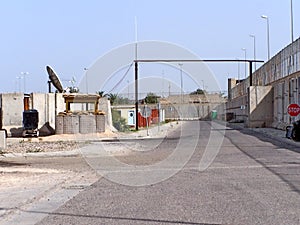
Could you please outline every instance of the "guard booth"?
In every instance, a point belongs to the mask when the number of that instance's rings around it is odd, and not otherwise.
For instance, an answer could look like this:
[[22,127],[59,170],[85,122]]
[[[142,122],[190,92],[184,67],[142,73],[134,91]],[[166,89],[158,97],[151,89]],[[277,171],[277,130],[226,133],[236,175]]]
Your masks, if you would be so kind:
[[[98,102],[100,98],[100,96],[95,94],[94,95],[90,94],[65,94],[63,95],[66,106],[66,113],[68,113],[72,111],[71,108],[71,104],[81,103],[81,107],[82,108],[73,108],[76,110],[82,111],[84,110],[82,107],[84,104],[85,106],[85,111],[94,111],[92,112],[96,115],[98,112]],[[91,105],[94,107],[89,107],[89,105]]]
[[100,96],[96,94],[78,94],[73,93],[71,94],[65,94],[63,95],[65,103],[66,108],[64,112],[60,112],[56,117],[56,124],[55,129],[56,134],[75,134],[79,133],[83,134],[94,133],[100,133],[105,132],[105,117],[104,112],[98,110],[98,107]]

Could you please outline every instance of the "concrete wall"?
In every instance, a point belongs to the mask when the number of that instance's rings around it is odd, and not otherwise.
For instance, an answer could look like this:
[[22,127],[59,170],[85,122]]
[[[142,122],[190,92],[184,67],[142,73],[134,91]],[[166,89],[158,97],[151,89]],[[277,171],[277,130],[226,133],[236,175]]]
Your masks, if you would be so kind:
[[227,102],[226,111],[228,113],[232,113],[233,115],[232,123],[233,122],[243,122],[247,120],[248,118],[248,99],[247,95],[242,95]]
[[[273,118],[265,118],[264,125],[269,126],[270,121],[273,121],[270,126],[283,129],[292,122],[300,119],[300,115],[296,117],[289,116],[287,112],[288,105],[293,103],[300,104],[300,38],[299,38],[287,46],[279,52],[252,74],[252,85],[258,87],[256,91],[266,91],[269,89],[268,85],[273,87],[272,95],[270,92],[265,98],[268,99],[266,105],[268,111],[269,109],[269,102],[270,100],[268,96],[273,96],[272,112]],[[228,103],[227,109],[237,115],[239,111],[234,109],[235,106],[238,110],[238,106],[243,98],[249,94],[245,92],[249,87],[249,76],[247,79],[237,85],[229,85],[228,95],[232,98]],[[257,120],[258,114],[249,117],[249,122]],[[254,96],[251,92],[248,98],[249,100]],[[263,90],[262,86],[267,88]],[[256,90],[250,87],[250,90]],[[231,90],[229,86],[235,86],[231,88]],[[260,95],[255,97],[261,97]]]
[[160,100],[161,104],[161,108],[165,110],[165,118],[168,119],[176,119],[174,120],[181,119],[185,120],[194,119],[207,119],[211,117],[211,111],[216,110],[218,115],[225,115],[225,105],[226,99],[221,96],[222,95],[218,94],[210,94],[188,95],[172,95],[167,97]]
[[[263,65],[252,74],[253,79],[252,80],[252,86],[263,86],[270,85],[275,82],[281,79],[294,74],[300,71],[300,37],[292,43],[287,46],[279,52]],[[249,86],[249,77],[238,85],[229,90],[230,94],[228,94],[234,98],[244,94],[242,90],[246,91]]]
[[[7,130],[8,136],[21,136],[23,129],[23,121],[24,101],[24,93],[6,93],[0,95],[0,106],[2,114],[1,124],[2,122],[2,128]],[[30,96],[30,108],[38,110],[39,114],[39,124],[38,128],[41,128],[47,121],[53,129],[55,127],[55,114],[60,111],[64,111],[65,106],[64,101],[62,94],[48,93],[50,94],[42,93],[32,93]]]
[[250,86],[248,92],[249,90],[248,100],[249,104],[248,111],[248,119],[246,123],[247,126],[252,128],[257,127],[269,127],[272,125],[273,121],[273,87],[271,86]]
[[113,126],[112,118],[111,107],[110,101],[105,97],[99,99],[99,103],[98,107],[99,111],[103,111],[104,112],[106,116],[105,115],[106,121],[106,125],[105,129],[108,130],[116,131],[116,130]]
[[2,128],[7,130],[8,135],[11,135],[11,133],[18,135],[22,133],[22,124],[23,112],[24,108],[23,103],[24,95],[20,93],[9,93],[5,94],[0,94],[1,100],[1,104],[0,106],[2,114]]
[[0,150],[1,150],[5,149],[7,145],[6,138],[6,132],[4,130],[0,130]]
[[285,129],[286,126],[295,121],[300,119],[300,115],[299,115],[295,117],[291,117],[287,112],[288,105],[293,103],[300,104],[300,72],[296,73],[278,81],[273,83],[272,85],[274,88],[274,121],[272,125],[274,127],[281,129]]
[[64,101],[63,94],[59,93],[32,93],[31,96],[31,108],[34,109],[38,110],[39,114],[39,128],[43,126],[46,122],[49,122],[50,126],[54,128],[55,128],[55,117],[58,112],[63,112],[65,109],[65,105]]

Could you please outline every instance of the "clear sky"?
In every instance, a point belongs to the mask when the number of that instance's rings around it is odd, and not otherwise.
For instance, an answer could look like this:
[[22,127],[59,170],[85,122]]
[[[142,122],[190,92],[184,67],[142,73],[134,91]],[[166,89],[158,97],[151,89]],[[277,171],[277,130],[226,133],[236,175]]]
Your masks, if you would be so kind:
[[[135,16],[138,23],[138,41],[152,40],[170,42],[181,46],[195,53],[202,59],[244,59],[244,52],[240,49],[247,48],[247,58],[253,59],[253,39],[248,34],[254,34],[256,38],[256,59],[267,60],[267,37],[266,20],[261,18],[263,14],[269,16],[270,28],[270,43],[271,57],[291,42],[290,9],[290,0],[155,0],[112,0],[108,1],[96,0],[13,0],[5,1],[0,1],[1,53],[0,71],[1,75],[0,92],[24,91],[24,81],[21,72],[27,72],[25,83],[27,92],[47,92],[47,84],[48,76],[45,69],[45,65],[50,65],[55,69],[65,86],[74,75],[78,83],[83,79],[85,73],[84,68],[90,66],[96,59],[115,48],[135,41]],[[208,64],[220,85],[221,90],[227,90],[227,77],[238,77],[238,64]],[[294,26],[294,39],[299,38],[300,28],[300,1],[293,0]],[[240,76],[244,77],[244,65],[240,63]],[[126,79],[129,83],[131,77]],[[169,75],[163,72],[165,77]],[[115,78],[117,83],[119,78]]]

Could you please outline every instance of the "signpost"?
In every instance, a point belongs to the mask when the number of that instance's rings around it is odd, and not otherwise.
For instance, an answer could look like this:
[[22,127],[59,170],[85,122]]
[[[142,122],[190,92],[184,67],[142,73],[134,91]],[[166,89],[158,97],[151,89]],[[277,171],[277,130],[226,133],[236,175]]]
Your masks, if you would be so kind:
[[300,106],[297,104],[290,104],[288,107],[287,111],[289,115],[294,117],[299,115],[300,113]]
[[149,106],[144,105],[143,109],[142,107],[141,113],[142,117],[146,118],[147,134],[147,136],[149,136],[148,121],[148,117],[150,117],[152,112],[151,108],[147,107]]

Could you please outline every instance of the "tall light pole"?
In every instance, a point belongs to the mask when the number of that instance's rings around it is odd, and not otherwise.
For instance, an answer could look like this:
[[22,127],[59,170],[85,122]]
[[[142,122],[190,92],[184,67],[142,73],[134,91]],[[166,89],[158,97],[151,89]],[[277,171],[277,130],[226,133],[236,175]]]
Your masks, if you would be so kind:
[[22,77],[23,75],[24,87],[24,93],[26,93],[26,75],[29,75],[29,72],[21,72]]
[[[239,61],[237,62],[238,68],[238,83],[240,79],[240,62]],[[239,58],[236,58],[236,60],[239,60]]]
[[290,0],[290,6],[291,14],[290,12],[291,16],[291,41],[293,42],[294,41],[293,34],[293,2],[294,1]]
[[270,36],[269,32],[270,34],[269,27],[269,20],[268,16],[264,15],[262,15],[261,18],[265,19],[267,22],[267,39],[268,53],[268,60],[270,60],[270,37],[268,36]]
[[[253,48],[254,60],[256,60],[256,39],[255,35],[251,34],[249,35],[252,39],[253,37]],[[256,62],[254,62],[254,67],[256,71]]]
[[18,79],[19,93],[21,93],[21,79],[24,77],[20,76],[17,76],[16,79]]
[[85,81],[86,79],[86,92],[88,95],[88,81],[87,74],[88,68],[84,68],[85,72],[86,71],[85,75],[86,77]]
[[128,102],[129,100],[129,80],[127,80],[127,88],[128,94],[127,92],[128,96]]
[[181,63],[178,64],[180,68],[180,86],[181,92],[180,90],[181,98],[181,103],[183,103],[183,81],[182,72],[182,68],[183,64]]
[[246,73],[247,69],[246,66],[247,68],[246,63],[247,65],[246,61],[247,57],[247,52],[246,48],[242,48],[241,50],[244,51],[245,65],[245,80],[247,76],[246,74],[247,72]]

